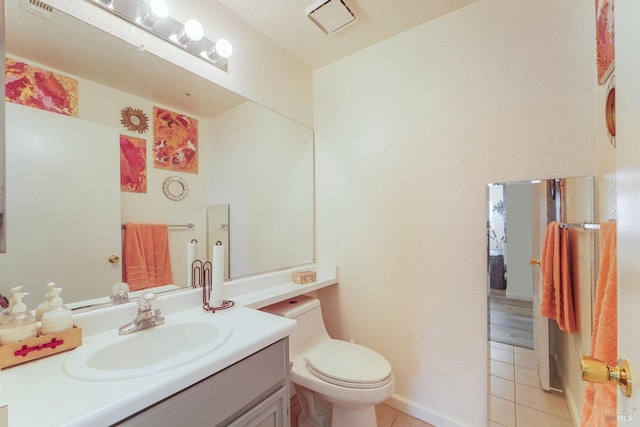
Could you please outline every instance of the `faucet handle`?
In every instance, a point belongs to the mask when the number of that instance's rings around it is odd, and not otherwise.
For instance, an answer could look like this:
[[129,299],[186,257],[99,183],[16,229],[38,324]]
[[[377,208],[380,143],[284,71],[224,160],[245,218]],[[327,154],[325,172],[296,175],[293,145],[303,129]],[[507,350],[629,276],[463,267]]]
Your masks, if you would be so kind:
[[128,283],[120,282],[113,285],[111,289],[111,293],[110,298],[113,302],[118,303],[124,303],[129,302],[129,298],[128,294],[129,292],[129,288]]
[[156,302],[157,298],[155,294],[151,292],[144,292],[140,297],[138,301],[138,311],[148,311],[153,310]]

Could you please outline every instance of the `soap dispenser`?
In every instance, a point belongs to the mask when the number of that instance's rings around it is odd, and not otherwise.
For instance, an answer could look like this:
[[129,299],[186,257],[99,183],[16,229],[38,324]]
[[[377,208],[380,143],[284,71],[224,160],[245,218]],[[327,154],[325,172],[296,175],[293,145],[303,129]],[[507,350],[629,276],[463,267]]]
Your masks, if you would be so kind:
[[50,303],[54,297],[53,289],[55,288],[55,283],[51,282],[46,285],[47,287],[47,291],[45,294],[44,301],[39,304],[36,309],[35,316],[37,321],[40,321],[44,312],[50,309]]
[[41,323],[41,331],[43,335],[62,332],[73,328],[73,322],[72,313],[70,309],[63,305],[63,301],[60,296],[61,288],[53,288],[52,291],[54,296],[50,303],[50,308],[43,313]]
[[4,345],[36,337],[37,333],[36,319],[27,309],[26,305],[22,302],[22,298],[29,293],[18,292],[14,294],[15,299],[15,303],[11,310],[11,314],[7,322],[1,325],[0,330],[0,345]]

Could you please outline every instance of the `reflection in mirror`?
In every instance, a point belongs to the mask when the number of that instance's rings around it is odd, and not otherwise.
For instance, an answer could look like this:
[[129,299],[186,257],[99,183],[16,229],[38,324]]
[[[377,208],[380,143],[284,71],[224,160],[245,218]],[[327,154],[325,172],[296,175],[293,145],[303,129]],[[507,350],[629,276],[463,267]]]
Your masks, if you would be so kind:
[[185,180],[175,176],[173,176],[166,179],[163,184],[163,191],[166,197],[174,201],[178,201],[182,200],[187,197],[188,193],[188,186]]
[[[5,131],[4,102],[0,107],[0,255],[6,251],[5,226],[5,211],[6,209],[5,200]],[[5,49],[4,46],[4,34],[1,34],[4,30],[4,8],[0,7],[0,53],[4,56]],[[0,78],[0,94],[4,100],[4,72]]]
[[[228,205],[227,227],[229,279],[313,261],[313,134],[312,130],[78,20],[53,9],[47,19],[22,9],[20,0],[6,0],[7,21],[7,57],[78,81],[78,119],[15,104],[5,104],[14,116],[11,141],[7,139],[9,202],[15,204],[7,233],[10,251],[0,256],[0,293],[7,295],[11,286],[22,285],[31,295],[26,302],[33,307],[40,302],[47,282],[53,281],[64,290],[65,303],[97,299],[107,301],[112,285],[121,279],[122,264],[109,262],[116,256],[122,260],[122,223],[194,224],[193,228],[169,228],[169,244],[174,286],[186,286],[188,245],[194,239],[198,241],[197,259],[209,258],[208,206]],[[153,116],[154,106],[193,118],[198,125],[199,161],[196,174],[154,167],[154,143]],[[120,191],[120,145],[122,139],[138,138],[146,158],[146,192]],[[121,112],[125,110],[142,112],[149,118],[148,129],[139,126],[132,130],[121,123]],[[51,141],[31,148],[24,143],[30,130],[51,137]],[[76,141],[67,145],[61,129],[68,129]],[[171,176],[177,177],[166,191],[173,199],[166,198],[163,183]],[[78,216],[87,204],[97,211]],[[49,121],[60,122],[55,129],[44,126]],[[12,162],[12,153],[25,161]],[[87,170],[86,178],[80,178],[80,169]],[[88,195],[100,199],[89,203]],[[97,146],[105,153],[96,154]]]
[[[531,406],[531,402],[517,402],[525,396],[540,396],[539,402],[552,402],[553,407],[540,405],[535,409],[569,421],[580,416],[584,399],[584,384],[581,380],[578,365],[582,353],[589,354],[591,333],[592,303],[594,292],[594,251],[596,235],[594,231],[577,227],[568,229],[572,293],[577,331],[570,334],[561,330],[556,321],[540,315],[542,283],[540,275],[540,263],[547,224],[554,220],[573,225],[594,221],[594,177],[580,177],[490,184],[487,189],[488,263],[488,331],[491,361],[490,376],[490,399],[505,398],[499,395],[499,387],[506,384],[515,393],[508,400]],[[512,375],[506,378],[505,369]]]

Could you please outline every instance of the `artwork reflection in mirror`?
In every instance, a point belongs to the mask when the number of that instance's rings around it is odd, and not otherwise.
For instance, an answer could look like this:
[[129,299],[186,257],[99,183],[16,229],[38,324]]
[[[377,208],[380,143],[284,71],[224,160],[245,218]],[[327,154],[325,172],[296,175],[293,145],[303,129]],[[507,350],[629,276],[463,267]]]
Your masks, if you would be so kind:
[[[0,107],[0,254],[4,254],[6,250],[5,215],[6,206],[5,199],[5,129],[4,102]],[[5,53],[4,42],[4,35],[2,34],[0,38],[0,52],[4,58]],[[0,93],[4,100],[4,72],[0,78]],[[2,23],[2,27],[4,30],[4,8],[0,8],[0,23]]]
[[[487,189],[487,253],[488,332],[492,366],[508,354],[518,377],[512,380],[517,399],[527,391],[550,392],[562,410],[558,415],[571,420],[576,407],[580,411],[584,397],[584,386],[580,377],[578,365],[581,353],[589,354],[591,330],[591,311],[594,282],[594,256],[595,236],[593,231],[576,228],[568,229],[571,264],[572,286],[577,332],[570,334],[561,330],[555,321],[540,315],[541,296],[540,262],[547,224],[552,221],[571,223],[594,222],[594,188],[593,177],[580,177],[490,184]],[[564,391],[570,407],[561,396],[553,395],[553,391]],[[495,369],[489,380],[494,383]]]
[[[6,294],[11,286],[22,285],[31,295],[26,302],[32,306],[37,305],[49,280],[64,288],[65,302],[107,299],[112,285],[121,280],[122,264],[108,262],[114,255],[122,259],[122,223],[194,224],[193,228],[170,229],[169,238],[174,285],[184,287],[187,282],[187,244],[194,239],[200,241],[198,259],[208,258],[207,206],[228,205],[229,279],[313,261],[313,131],[250,101],[55,9],[48,21],[20,8],[20,0],[7,0],[6,53],[17,60],[78,81],[78,119],[38,109],[7,103],[13,124],[7,138],[7,165],[8,203],[13,204],[7,238],[12,242],[10,252],[0,256],[0,293]],[[141,127],[129,128],[121,122],[121,113],[127,106],[135,110],[138,117],[153,117],[154,106],[197,119],[200,159],[197,174],[152,168],[152,133]],[[119,136],[146,139],[146,192],[120,192]],[[188,184],[188,196],[177,202],[164,196],[163,182],[172,175]],[[53,140],[44,143],[28,135],[32,130]],[[78,141],[65,143],[67,128]],[[79,217],[87,204],[97,211]],[[169,193],[181,197],[187,193],[169,188]],[[50,124],[64,119],[71,120],[61,125]],[[105,152],[94,150],[103,145]],[[12,162],[18,155],[24,160]],[[32,146],[22,141],[33,140]]]

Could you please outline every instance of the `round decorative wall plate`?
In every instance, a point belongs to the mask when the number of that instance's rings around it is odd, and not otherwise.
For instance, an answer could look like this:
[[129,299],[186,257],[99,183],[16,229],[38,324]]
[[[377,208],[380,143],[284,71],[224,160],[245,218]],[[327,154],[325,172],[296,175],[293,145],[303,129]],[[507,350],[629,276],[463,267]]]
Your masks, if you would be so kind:
[[605,118],[607,129],[608,134],[610,142],[615,148],[616,144],[616,129],[615,106],[615,75],[612,75],[609,81],[608,86],[606,99],[605,104]]
[[163,191],[166,197],[174,201],[178,201],[182,200],[187,197],[188,193],[188,186],[185,180],[181,178],[176,176],[172,176],[165,179],[163,185]]
[[127,107],[121,110],[121,124],[128,130],[133,132],[137,132],[141,134],[145,132],[148,128],[148,118],[144,112],[140,109],[135,109],[131,107]]

